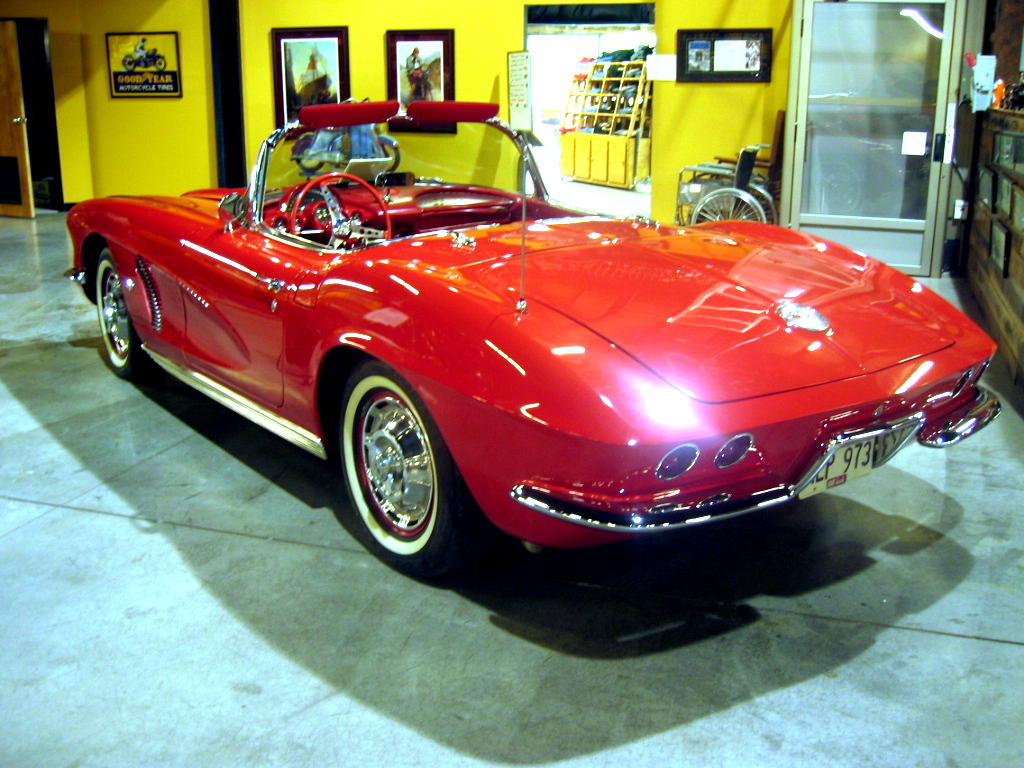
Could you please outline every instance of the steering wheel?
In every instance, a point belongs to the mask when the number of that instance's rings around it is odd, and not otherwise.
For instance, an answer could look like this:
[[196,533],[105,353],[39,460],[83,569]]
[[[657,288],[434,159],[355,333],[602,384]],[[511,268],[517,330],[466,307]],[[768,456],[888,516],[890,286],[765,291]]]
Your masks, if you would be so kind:
[[[297,226],[297,218],[305,198],[314,187],[320,189],[328,210],[331,214],[331,227],[330,244],[333,248],[335,239],[364,239],[371,235],[381,234],[384,239],[391,239],[393,235],[391,217],[387,204],[376,188],[360,177],[344,172],[332,171],[313,178],[304,184],[295,197],[287,218],[288,231],[295,233]],[[339,180],[353,181],[368,190],[379,207],[385,226],[383,231],[362,227],[356,211],[346,210],[343,202],[339,207],[336,196],[326,187]]]

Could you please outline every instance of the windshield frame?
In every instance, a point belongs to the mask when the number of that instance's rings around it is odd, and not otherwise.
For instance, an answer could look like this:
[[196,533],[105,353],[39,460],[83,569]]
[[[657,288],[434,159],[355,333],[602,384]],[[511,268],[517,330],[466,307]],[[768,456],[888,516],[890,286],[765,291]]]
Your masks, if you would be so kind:
[[[303,130],[314,130],[318,128],[342,128],[347,126],[324,123],[317,120],[315,108],[306,107],[300,113],[299,118],[277,129],[262,143],[256,160],[253,166],[246,191],[248,201],[245,224],[247,228],[266,236],[308,249],[333,253],[348,252],[354,249],[332,247],[314,242],[270,226],[264,220],[264,208],[267,201],[266,185],[273,152],[284,139]],[[430,103],[431,113],[450,113],[453,122],[471,122],[480,123],[493,127],[512,141],[516,149],[522,169],[529,174],[533,186],[531,198],[540,202],[548,202],[548,192],[531,149],[538,142],[530,133],[514,129],[506,122],[495,116],[484,119],[459,119],[466,114],[466,106],[482,106],[475,103],[455,102]],[[391,119],[415,125],[416,121],[408,116],[399,116]],[[353,107],[363,108],[370,105],[366,102],[354,103]],[[337,114],[339,105],[325,105],[336,111],[331,114]],[[379,123],[356,122],[358,125]]]

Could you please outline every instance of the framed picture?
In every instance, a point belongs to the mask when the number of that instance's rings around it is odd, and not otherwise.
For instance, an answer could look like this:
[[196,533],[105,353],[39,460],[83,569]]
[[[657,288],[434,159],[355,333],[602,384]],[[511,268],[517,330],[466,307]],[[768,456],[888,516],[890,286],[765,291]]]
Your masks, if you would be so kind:
[[677,82],[771,82],[772,44],[772,30],[768,28],[751,29],[694,29],[677,31]]
[[995,176],[991,171],[985,168],[979,168],[977,172],[977,182],[976,199],[978,203],[983,205],[991,210],[993,205],[995,186]]
[[1013,170],[1014,145],[1014,139],[1012,135],[1003,132],[999,132],[994,135],[993,142],[993,165],[999,168]]
[[1024,189],[1014,186],[1013,191],[1012,218],[1013,226],[1018,236],[1024,236]]
[[[436,101],[455,100],[454,61],[454,30],[417,30],[413,31],[389,31],[385,32],[386,44],[386,78],[388,99],[399,101],[402,112],[412,101]],[[421,124],[404,123],[399,120],[389,125],[389,130],[412,130],[451,133],[456,131],[455,123]]]
[[1002,174],[996,174],[996,193],[995,207],[998,212],[1008,215],[1011,213],[1013,184],[1009,178]]
[[295,119],[301,106],[340,102],[350,97],[347,27],[324,27],[319,28],[276,28],[271,30],[273,53],[276,125],[282,125]]
[[106,33],[110,93],[112,97],[181,97],[182,93],[177,32],[131,32],[127,33]]
[[1009,261],[1012,237],[1005,225],[998,221],[993,221],[990,243],[990,256],[1003,279],[1009,276]]

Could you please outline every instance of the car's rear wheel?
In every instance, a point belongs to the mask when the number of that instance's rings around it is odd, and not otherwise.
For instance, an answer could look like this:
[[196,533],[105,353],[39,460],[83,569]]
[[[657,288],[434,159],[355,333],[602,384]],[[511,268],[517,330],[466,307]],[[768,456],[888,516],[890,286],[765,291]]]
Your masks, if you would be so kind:
[[99,326],[106,353],[105,358],[110,368],[121,378],[135,379],[151,370],[150,360],[142,348],[141,342],[132,323],[125,301],[123,284],[114,264],[110,248],[104,248],[99,257],[95,275],[95,298]]
[[437,428],[421,400],[397,373],[377,361],[361,364],[348,381],[341,411],[340,438],[342,465],[350,496],[370,548],[385,562],[412,576],[434,578],[466,565],[473,559],[475,545],[480,545],[478,513]]

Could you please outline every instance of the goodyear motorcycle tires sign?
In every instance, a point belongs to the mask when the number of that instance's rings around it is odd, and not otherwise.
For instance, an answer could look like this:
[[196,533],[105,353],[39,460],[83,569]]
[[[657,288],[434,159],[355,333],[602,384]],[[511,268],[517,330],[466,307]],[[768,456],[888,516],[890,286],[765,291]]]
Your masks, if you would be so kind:
[[180,97],[182,93],[180,74],[177,32],[133,32],[129,33],[106,33],[111,97]]

